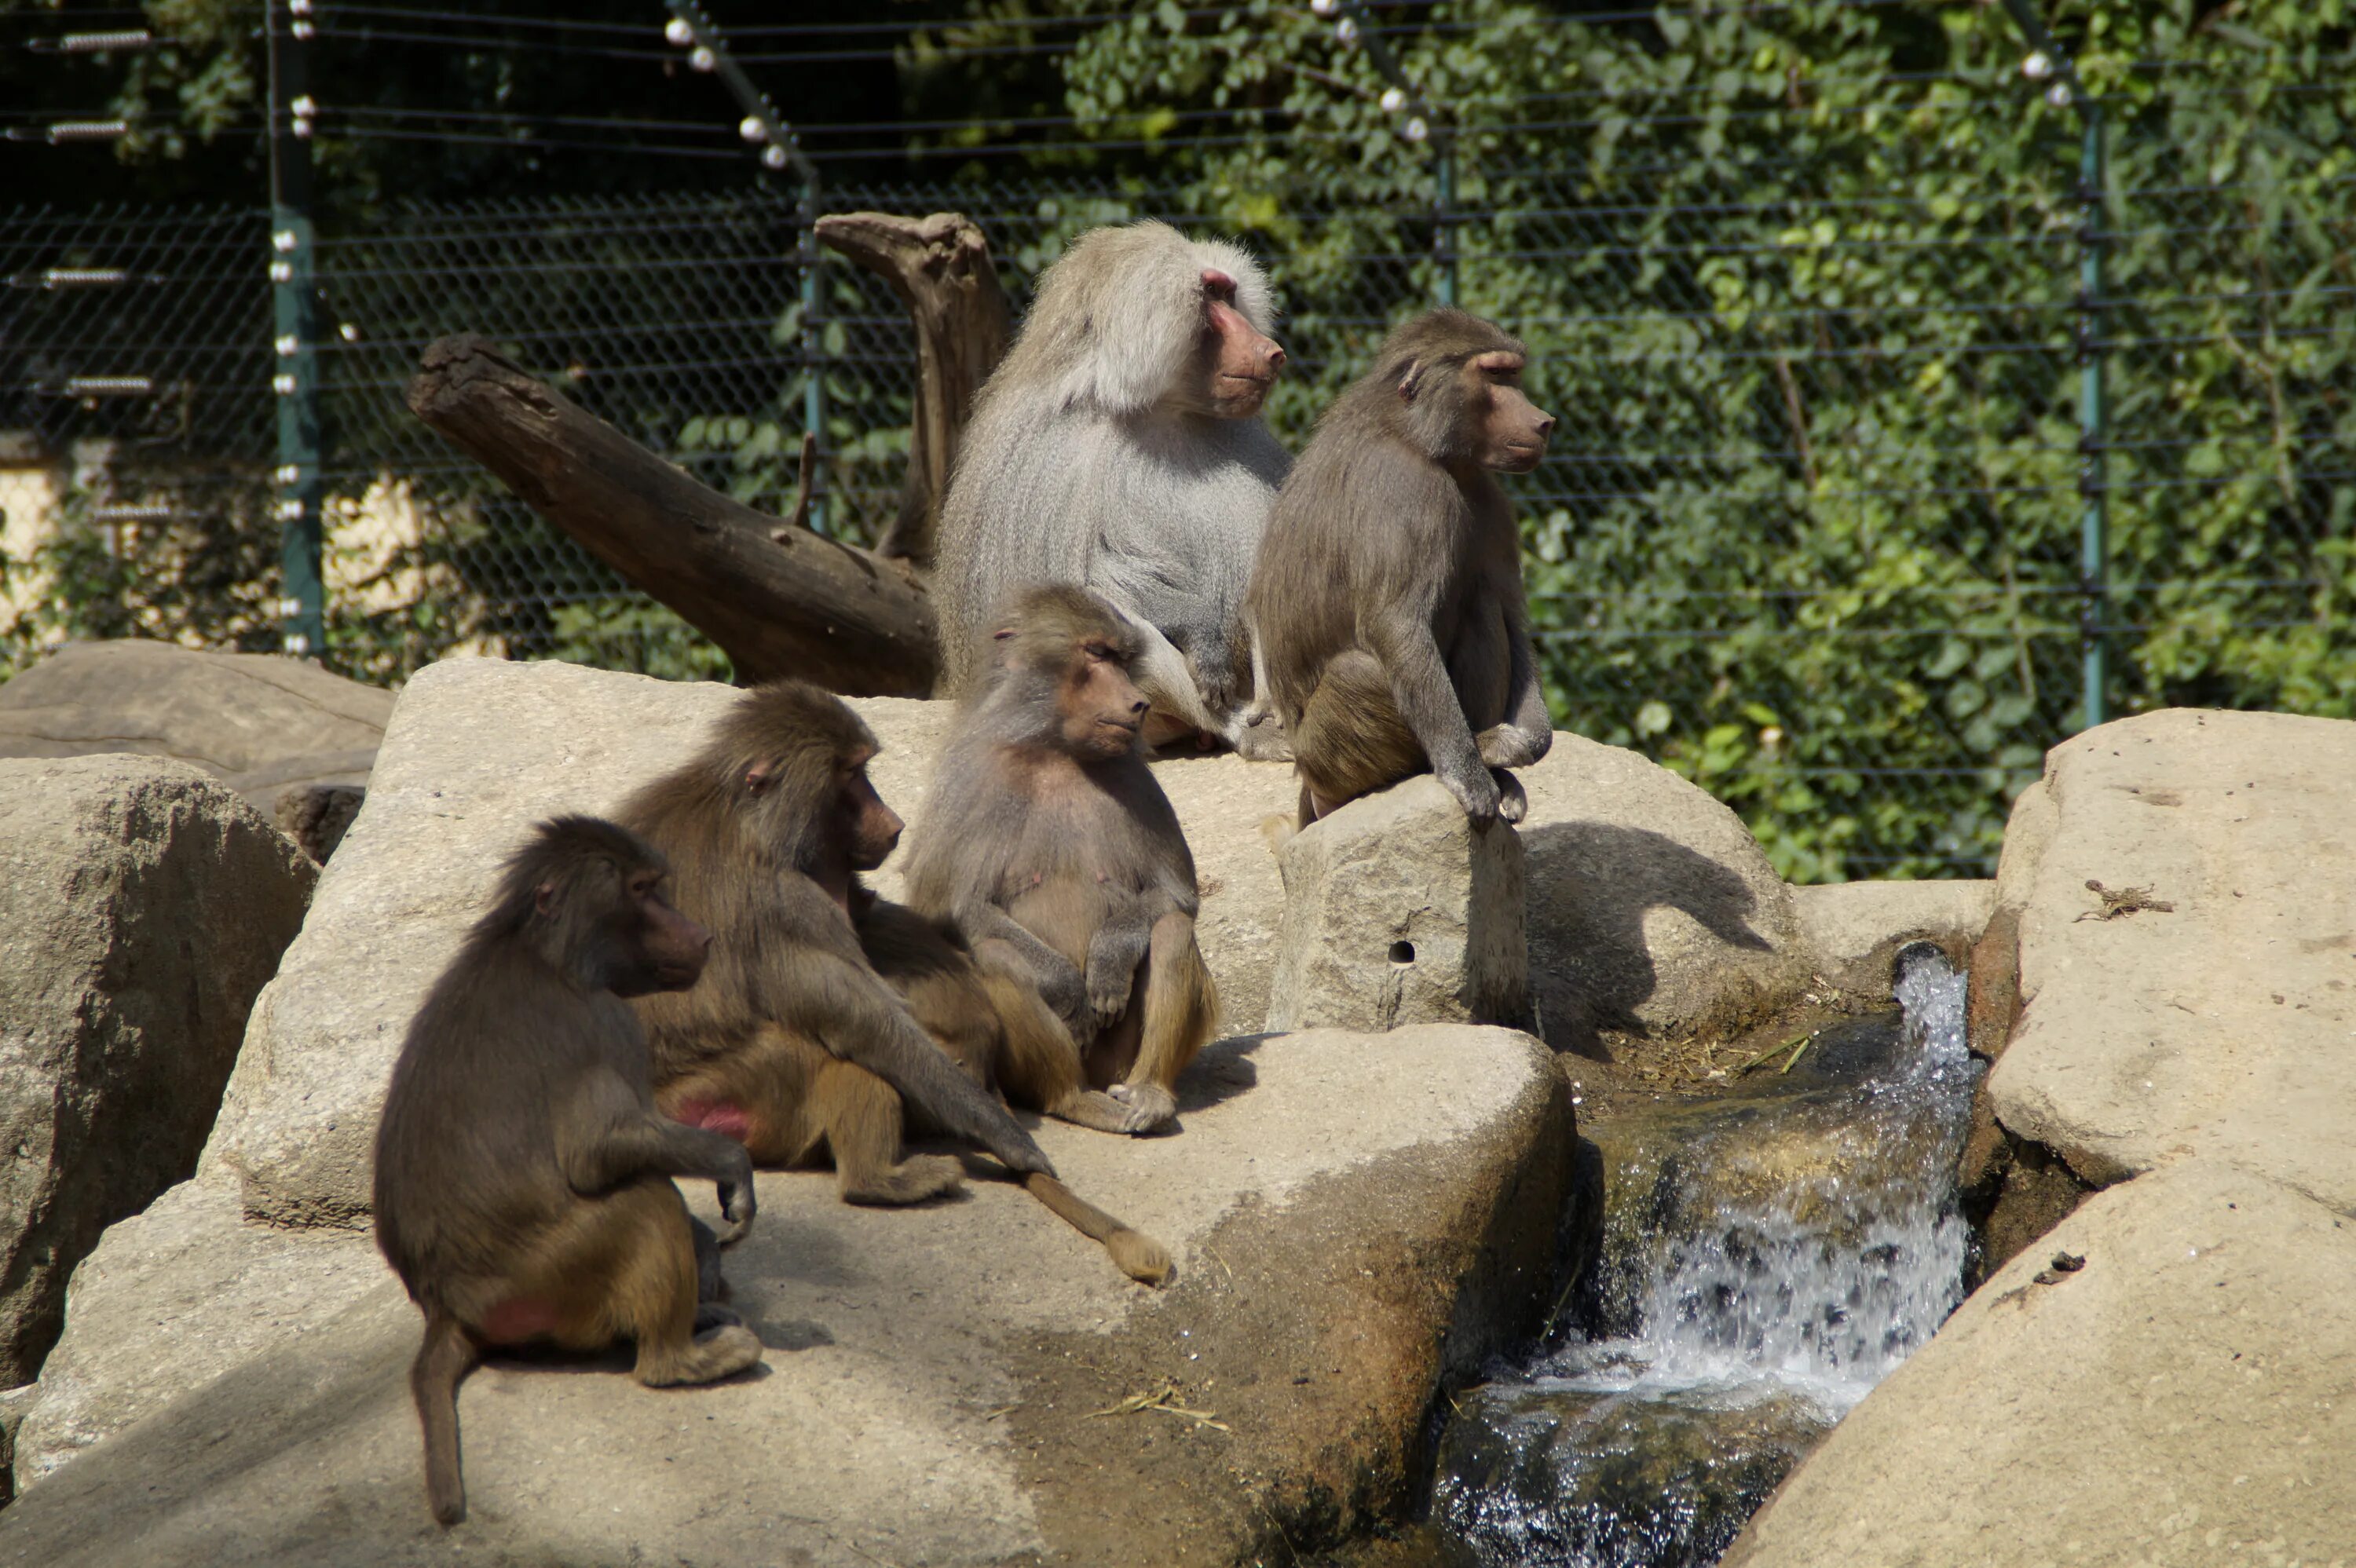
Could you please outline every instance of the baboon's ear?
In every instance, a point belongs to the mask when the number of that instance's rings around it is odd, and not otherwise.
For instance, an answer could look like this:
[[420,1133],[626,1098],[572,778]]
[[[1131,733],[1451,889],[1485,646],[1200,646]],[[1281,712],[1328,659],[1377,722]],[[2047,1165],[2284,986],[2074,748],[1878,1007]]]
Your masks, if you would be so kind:
[[774,763],[766,761],[753,764],[745,770],[744,783],[748,792],[757,795],[774,784],[776,770]]
[[554,905],[559,890],[557,882],[552,879],[539,884],[534,892],[534,906],[537,913],[542,916],[548,915]]
[[1411,404],[1419,393],[1420,382],[1425,374],[1426,367],[1420,359],[1410,359],[1401,371],[1396,387],[1402,402]]

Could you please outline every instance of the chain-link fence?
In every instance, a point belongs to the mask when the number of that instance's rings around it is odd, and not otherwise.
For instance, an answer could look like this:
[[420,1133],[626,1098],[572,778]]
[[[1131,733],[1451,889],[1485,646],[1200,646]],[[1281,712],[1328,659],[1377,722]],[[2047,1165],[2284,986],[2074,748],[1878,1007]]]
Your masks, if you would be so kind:
[[[828,209],[963,210],[984,227],[1019,310],[1035,272],[1086,227],[1147,217],[1245,233],[1276,277],[1293,366],[1269,414],[1292,444],[1394,321],[1450,293],[1530,341],[1534,390],[1563,421],[1547,465],[1519,485],[1532,596],[1558,722],[1658,756],[1737,806],[1792,877],[1988,873],[2011,795],[2087,711],[2091,654],[2108,712],[2175,701],[2347,714],[2356,695],[2348,630],[2356,230],[2350,176],[2321,169],[2296,187],[2216,173],[2201,153],[2218,94],[2153,95],[2118,121],[2099,188],[2074,115],[2022,113],[2018,91],[1909,99],[1917,124],[1892,135],[1868,90],[1794,131],[1770,110],[1599,110],[1550,126],[1559,155],[1465,145],[1439,187],[1321,206],[1314,191],[1033,175],[827,192]],[[331,664],[384,679],[459,647],[572,658],[677,676],[725,672],[711,645],[539,520],[407,414],[402,394],[424,343],[449,330],[481,330],[594,412],[755,507],[785,510],[809,404],[797,229],[790,194],[411,208],[319,244]],[[78,560],[136,596],[150,549],[220,553],[214,579],[249,586],[224,612],[179,589],[143,609],[143,630],[268,646],[269,304],[259,214],[18,212],[0,236],[8,284],[0,337],[0,539],[23,569],[41,539],[100,538]],[[868,539],[895,510],[916,367],[908,323],[882,283],[831,258],[817,296],[823,507],[830,532]],[[2089,523],[2109,531],[2088,572]]]

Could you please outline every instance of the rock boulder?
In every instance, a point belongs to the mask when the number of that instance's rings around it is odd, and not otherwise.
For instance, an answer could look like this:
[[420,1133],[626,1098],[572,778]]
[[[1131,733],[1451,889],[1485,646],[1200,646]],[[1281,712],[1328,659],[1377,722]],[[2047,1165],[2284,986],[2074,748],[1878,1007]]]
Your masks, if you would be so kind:
[[0,1564],[80,1568],[137,1562],[203,1568],[548,1562],[586,1568],[655,1561],[834,1565],[1248,1561],[1256,1552],[1315,1549],[1412,1503],[1432,1398],[1535,1325],[1555,1296],[1555,1230],[1569,1179],[1570,1116],[1560,1079],[1538,1043],[1507,1029],[1423,1027],[1372,1037],[1318,1032],[1220,1041],[1181,1081],[1182,1133],[1131,1141],[1046,1123],[1040,1138],[1073,1188],[1168,1244],[1178,1264],[1171,1287],[1149,1292],[1007,1182],[978,1179],[965,1200],[894,1211],[842,1205],[824,1173],[763,1173],[756,1229],[727,1259],[734,1302],[770,1349],[765,1371],[710,1390],[650,1392],[630,1382],[622,1356],[588,1367],[498,1360],[474,1374],[460,1399],[473,1516],[447,1536],[426,1515],[406,1375],[419,1319],[362,1237],[244,1223],[233,1187],[198,1180],[114,1232],[78,1282],[70,1396],[43,1393],[19,1435],[20,1500],[0,1517]]
[[[1933,1339],[1846,1418],[1756,1517],[1723,1560],[1725,1568],[1801,1568],[1842,1562],[1901,1568],[2040,1568],[2057,1563],[2198,1568],[2231,1563],[2326,1563],[2356,1559],[2356,1477],[2343,1459],[2356,1435],[2356,1228],[2301,1193],[2220,1160],[2190,1158],[2097,1195],[1971,1296]],[[2083,1261],[2073,1273],[2054,1266],[2055,1253]]]
[[212,1124],[255,997],[301,923],[316,873],[240,795],[185,763],[118,755],[0,762],[0,888],[6,888],[7,931],[0,940],[0,1147],[16,1156],[0,1166],[0,1387],[30,1380],[59,1335],[68,1277],[108,1225],[135,1212],[192,1169]]
[[1424,774],[1351,803],[1285,840],[1277,857],[1285,896],[1266,1026],[1270,1031],[1328,1026],[1376,1032],[1412,1022],[1496,1022],[1519,1025],[1527,1021],[1526,890],[1521,840],[1509,823],[1474,832],[1457,802],[1436,779]]
[[1790,888],[1778,877],[1754,837],[1732,811],[1687,781],[1631,752],[1560,732],[1545,760],[1518,773],[1531,805],[1520,830],[1527,868],[1531,993],[1544,1035],[1558,1049],[1601,1055],[1603,1031],[1663,1038],[1733,1031],[1784,1006],[1805,990],[1812,970]]
[[2017,914],[2018,1019],[1987,1084],[1995,1120],[2009,1134],[2054,1150],[2081,1180],[2101,1186],[2187,1153],[2225,1160],[2284,1182],[2343,1213],[2356,1214],[2356,1168],[2347,1134],[2356,1117],[2356,723],[2264,714],[2169,709],[2102,726],[2051,750],[2043,781],[2019,799],[1999,873],[1999,915]]
[[222,780],[268,815],[282,792],[295,784],[364,783],[394,699],[392,693],[348,680],[305,661],[277,656],[198,651],[153,640],[72,643],[0,686],[0,758],[75,756],[106,752],[130,752],[181,759]]

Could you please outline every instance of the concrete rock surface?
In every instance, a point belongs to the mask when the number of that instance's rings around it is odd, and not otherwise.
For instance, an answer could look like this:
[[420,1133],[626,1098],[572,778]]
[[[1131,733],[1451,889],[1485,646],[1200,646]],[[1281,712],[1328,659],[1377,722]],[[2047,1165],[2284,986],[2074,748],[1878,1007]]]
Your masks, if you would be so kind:
[[[1722,1561],[1726,1568],[1807,1568],[1842,1563],[1889,1568],[2043,1568],[2053,1563],[2168,1568],[2356,1561],[2356,1473],[2346,1462],[2356,1427],[2356,1229],[2292,1189],[2219,1161],[2193,1157],[2098,1194],[1970,1297],[1936,1336],[1851,1413],[1755,1518]],[[2054,1253],[2084,1260],[2076,1273],[2054,1268]]]
[[282,791],[299,784],[364,784],[394,700],[393,694],[331,674],[312,663],[280,656],[198,651],[154,640],[70,643],[0,687],[0,757],[59,757],[127,752],[179,759],[219,777],[268,815]]
[[1527,867],[1531,992],[1543,1034],[1558,1049],[1601,1055],[1601,1031],[1673,1037],[1734,1031],[1799,997],[1808,985],[1812,966],[1789,887],[1777,876],[1755,838],[1731,810],[1685,779],[1633,752],[1559,732],[1546,759],[1517,773],[1530,801],[1520,832]]
[[316,875],[312,867],[241,796],[192,768],[169,760],[115,755],[0,762],[0,889],[5,889],[6,928],[0,932],[0,1148],[12,1156],[0,1165],[0,1387],[30,1381],[58,1336],[69,1275],[110,1224],[135,1212],[192,1169],[214,1119],[253,1000],[301,923]]
[[[2100,1186],[2188,1153],[2232,1162],[2290,1186],[2345,1214],[2356,1214],[2356,722],[2179,709],[2110,723],[2052,749],[2043,780],[2018,803],[1999,874],[1999,911],[2017,911],[2019,1020],[1987,1083],[1990,1106],[2005,1131],[2055,1151],[2082,1180]],[[2088,886],[2090,880],[2126,901],[2115,907]]]
[[1376,1032],[1412,1022],[1526,1023],[1527,1012],[1526,886],[1521,841],[1510,823],[1474,832],[1459,804],[1435,778],[1422,774],[1354,802],[1286,839],[1277,856],[1285,898],[1266,1028],[1274,1030],[1328,1026]]
[[[1320,1031],[1217,1042],[1181,1083],[1181,1134],[1134,1142],[1048,1123],[1039,1136],[1073,1188],[1170,1245],[1179,1272],[1168,1290],[1149,1292],[1009,1183],[979,1179],[965,1199],[903,1211],[847,1207],[822,1173],[763,1174],[756,1229],[727,1259],[734,1302],[770,1349],[765,1370],[710,1390],[649,1392],[630,1381],[619,1356],[594,1364],[501,1360],[477,1371],[460,1396],[472,1517],[446,1535],[426,1515],[406,1371],[418,1318],[387,1272],[362,1270],[363,1240],[241,1224],[231,1191],[191,1183],[144,1221],[153,1245],[91,1283],[90,1313],[117,1325],[113,1358],[174,1376],[194,1357],[206,1378],[106,1442],[59,1466],[61,1421],[37,1406],[24,1431],[26,1494],[0,1518],[0,1565],[293,1565],[737,1563],[1226,1563],[1334,1539],[1411,1500],[1430,1403],[1443,1380],[1465,1380],[1552,1301],[1555,1228],[1569,1180],[1569,1111],[1558,1074],[1537,1042],[1503,1029],[1424,1027],[1371,1038]],[[236,1340],[223,1368],[202,1345]]]

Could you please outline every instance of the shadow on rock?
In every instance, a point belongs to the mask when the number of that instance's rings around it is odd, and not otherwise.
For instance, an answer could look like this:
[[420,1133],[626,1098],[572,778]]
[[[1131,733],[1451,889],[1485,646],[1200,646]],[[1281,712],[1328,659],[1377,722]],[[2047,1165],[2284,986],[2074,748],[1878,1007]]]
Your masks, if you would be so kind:
[[[1773,955],[1776,945],[1757,929],[1760,894],[1740,872],[1660,833],[1596,821],[1543,825],[1525,835],[1532,902],[1529,934],[1531,986],[1545,1037],[1552,1047],[1599,1061],[1611,1060],[1602,1031],[1648,1035],[1667,1017],[1692,1029],[1718,1026],[1728,1006],[1714,991],[1730,957],[1744,969],[1741,955]],[[1645,916],[1657,908],[1680,910],[1700,931],[1648,941]]]

